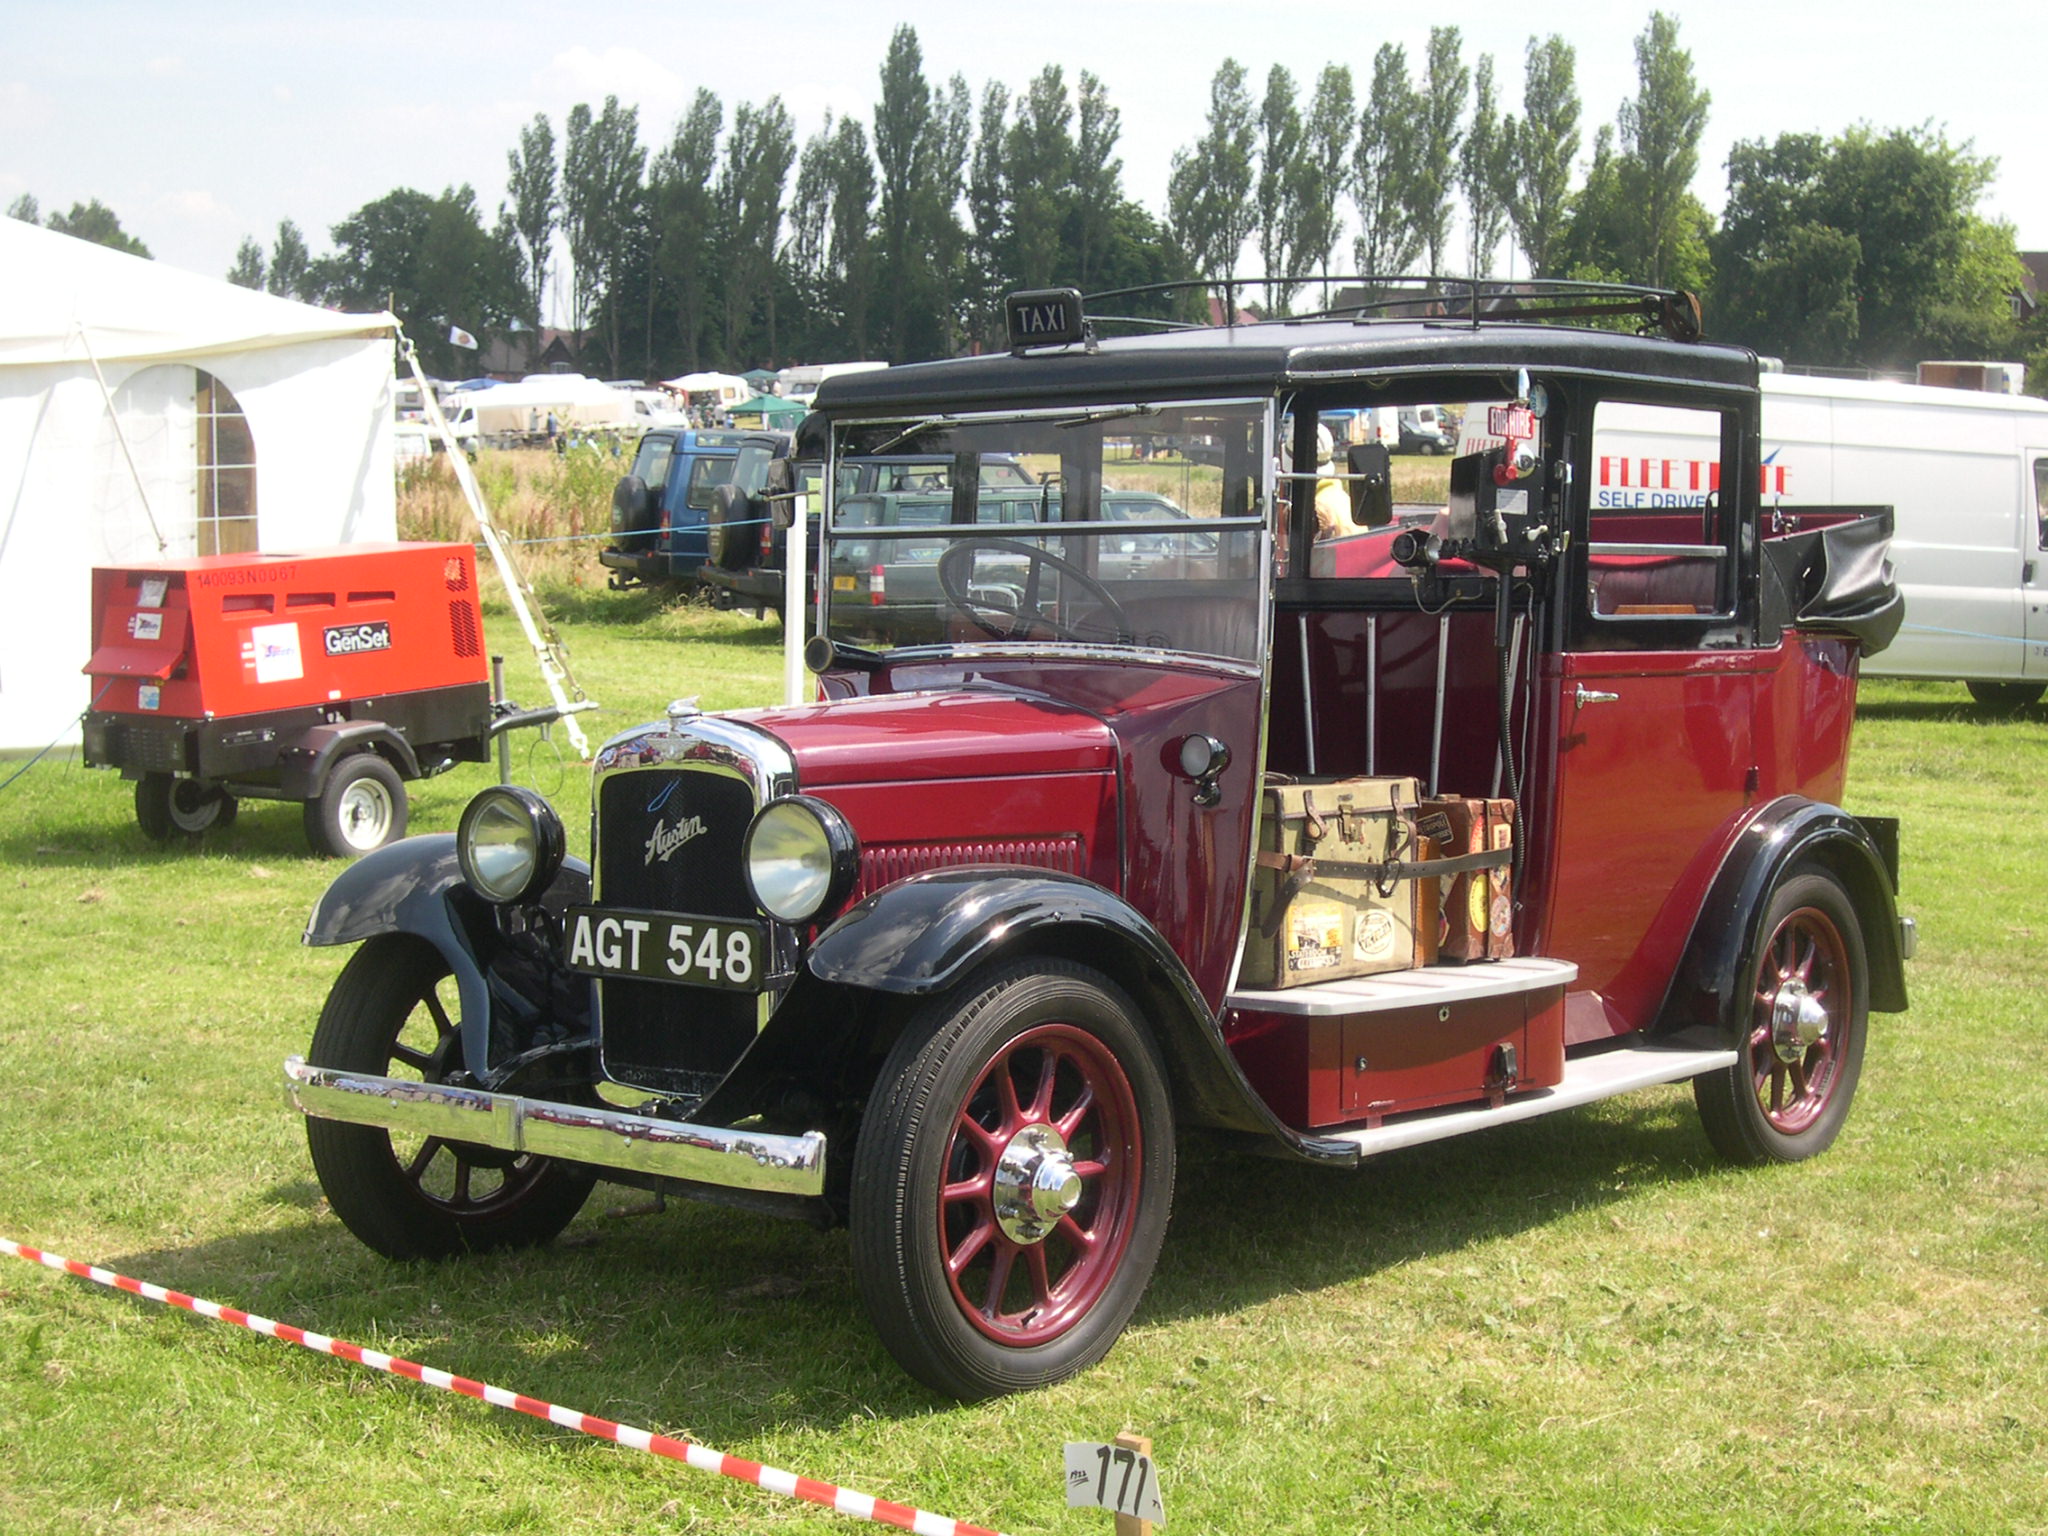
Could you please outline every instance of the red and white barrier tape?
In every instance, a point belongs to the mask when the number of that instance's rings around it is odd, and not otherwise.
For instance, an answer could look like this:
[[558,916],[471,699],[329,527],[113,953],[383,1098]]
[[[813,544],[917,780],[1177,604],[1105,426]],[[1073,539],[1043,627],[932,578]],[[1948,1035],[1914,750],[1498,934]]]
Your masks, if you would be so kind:
[[532,1416],[571,1429],[863,1519],[929,1536],[1000,1536],[997,1532],[728,1455],[702,1446],[600,1418],[340,1340],[55,1255],[0,1237],[0,1251],[33,1263],[306,1348]]

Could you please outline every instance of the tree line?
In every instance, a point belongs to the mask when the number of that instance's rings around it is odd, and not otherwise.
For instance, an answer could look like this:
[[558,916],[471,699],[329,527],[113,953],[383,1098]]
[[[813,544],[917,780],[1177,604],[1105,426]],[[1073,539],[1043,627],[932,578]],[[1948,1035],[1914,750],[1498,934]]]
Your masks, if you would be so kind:
[[[612,377],[869,357],[900,361],[1000,344],[1000,296],[1020,288],[1073,285],[1087,292],[1256,274],[1279,280],[1255,298],[1261,313],[1297,313],[1336,297],[1317,277],[1334,271],[1617,280],[1689,288],[1706,298],[1709,334],[1808,365],[1893,370],[1926,356],[2027,357],[2048,387],[2048,314],[2020,328],[2010,299],[2023,280],[2011,229],[1978,211],[1996,164],[1931,126],[1742,141],[1729,154],[1727,200],[1718,217],[1691,192],[1711,105],[1672,17],[1654,11],[1635,42],[1636,90],[1586,142],[1574,47],[1558,34],[1527,40],[1517,109],[1491,54],[1468,60],[1458,27],[1434,26],[1420,58],[1386,43],[1362,77],[1334,62],[1305,84],[1275,64],[1259,90],[1233,58],[1214,72],[1201,135],[1173,155],[1165,209],[1156,216],[1124,193],[1120,114],[1099,77],[1050,64],[1021,86],[928,78],[914,29],[894,31],[869,117],[831,117],[801,145],[782,99],[732,105],[701,89],[663,141],[644,139],[638,109],[613,98],[524,124],[507,154],[506,194],[491,217],[467,184],[430,195],[400,187],[332,226],[330,252],[315,256],[295,223],[282,221],[268,250],[245,238],[229,280],[347,309],[395,306],[436,373],[469,371],[446,330],[535,340],[550,309],[565,309],[588,370]],[[1203,301],[1138,293],[1109,305],[1119,313],[1202,320]],[[97,202],[69,218],[120,228]]]

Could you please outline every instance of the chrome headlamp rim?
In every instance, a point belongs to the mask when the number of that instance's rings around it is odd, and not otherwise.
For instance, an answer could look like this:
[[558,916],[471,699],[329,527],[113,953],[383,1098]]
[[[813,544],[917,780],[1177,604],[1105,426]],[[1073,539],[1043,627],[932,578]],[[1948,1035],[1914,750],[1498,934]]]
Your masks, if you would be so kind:
[[[845,815],[833,804],[814,796],[799,794],[778,797],[764,804],[748,828],[744,841],[742,863],[749,892],[759,908],[781,922],[802,923],[841,907],[857,883],[860,865],[858,839]],[[799,852],[811,860],[802,868],[801,879],[787,890],[763,890],[763,881],[757,878],[757,853],[764,865],[771,856],[760,840],[765,836],[789,835],[816,834],[816,848]],[[774,856],[785,860],[790,856],[786,849]],[[777,874],[787,880],[786,870]]]
[[506,906],[529,902],[547,889],[559,871],[566,855],[566,833],[561,819],[544,797],[522,786],[495,785],[478,792],[465,808],[457,828],[457,859],[464,881],[477,896],[493,905]]

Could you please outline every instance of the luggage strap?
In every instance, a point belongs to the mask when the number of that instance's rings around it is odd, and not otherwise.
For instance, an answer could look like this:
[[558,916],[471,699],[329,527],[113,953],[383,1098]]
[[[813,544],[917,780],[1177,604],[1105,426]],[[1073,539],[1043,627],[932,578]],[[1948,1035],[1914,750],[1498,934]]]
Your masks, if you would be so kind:
[[1506,868],[1513,862],[1511,849],[1498,849],[1442,859],[1419,861],[1351,862],[1261,851],[1255,856],[1258,867],[1277,870],[1290,877],[1294,890],[1320,873],[1372,877],[1385,884],[1398,880],[1457,875]]
[[1276,934],[1289,905],[1302,888],[1320,873],[1373,878],[1382,897],[1389,895],[1400,880],[1452,876],[1510,867],[1513,850],[1501,849],[1462,855],[1454,858],[1417,861],[1389,860],[1381,863],[1319,860],[1312,856],[1259,851],[1256,856],[1256,866],[1277,871],[1282,877],[1259,929],[1262,935],[1269,938]]

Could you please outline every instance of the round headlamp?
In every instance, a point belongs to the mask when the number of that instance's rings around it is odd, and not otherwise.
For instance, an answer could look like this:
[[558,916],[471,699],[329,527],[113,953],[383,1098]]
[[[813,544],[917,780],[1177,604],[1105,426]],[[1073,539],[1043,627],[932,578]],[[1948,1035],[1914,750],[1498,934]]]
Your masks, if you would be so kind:
[[544,891],[562,865],[566,844],[562,822],[544,798],[532,791],[518,786],[493,786],[477,794],[462,813],[457,832],[458,861],[465,881],[483,900],[500,905],[530,900]]
[[756,816],[746,835],[744,863],[750,888],[758,906],[777,920],[802,923],[841,904],[853,888],[859,870],[858,843],[849,823],[837,807],[815,797],[798,795],[772,801]]

